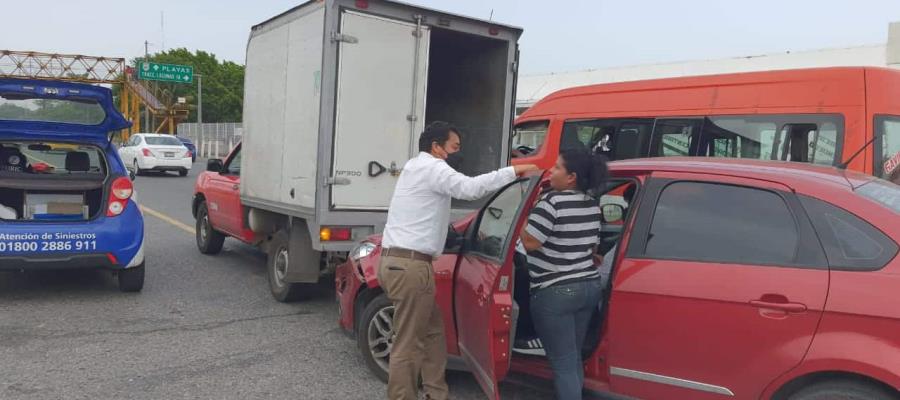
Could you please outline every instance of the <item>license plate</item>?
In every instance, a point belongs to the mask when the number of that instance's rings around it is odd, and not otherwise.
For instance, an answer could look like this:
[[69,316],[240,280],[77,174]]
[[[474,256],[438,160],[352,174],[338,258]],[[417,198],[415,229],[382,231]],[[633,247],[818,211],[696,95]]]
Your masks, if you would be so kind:
[[168,158],[173,158],[175,157],[175,153],[171,152],[166,152],[165,151],[164,156]]

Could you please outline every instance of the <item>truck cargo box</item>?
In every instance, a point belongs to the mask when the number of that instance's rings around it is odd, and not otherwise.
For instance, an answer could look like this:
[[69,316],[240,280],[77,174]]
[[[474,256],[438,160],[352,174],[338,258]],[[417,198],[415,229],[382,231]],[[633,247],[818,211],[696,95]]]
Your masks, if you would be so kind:
[[253,27],[247,48],[241,197],[249,207],[305,218],[317,249],[322,249],[315,232],[320,225],[369,226],[369,233],[382,230],[394,185],[405,162],[418,153],[418,137],[426,124],[440,119],[457,125],[463,133],[460,171],[472,176],[508,165],[516,73],[517,45],[520,29],[389,1],[355,1],[329,0],[308,2]]

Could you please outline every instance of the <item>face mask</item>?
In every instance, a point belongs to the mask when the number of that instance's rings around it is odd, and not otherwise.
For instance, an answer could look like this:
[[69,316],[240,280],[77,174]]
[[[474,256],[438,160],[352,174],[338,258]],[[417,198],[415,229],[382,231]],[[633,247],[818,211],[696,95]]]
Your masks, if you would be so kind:
[[455,170],[459,171],[463,161],[463,158],[459,151],[455,153],[447,154],[446,162],[449,166]]

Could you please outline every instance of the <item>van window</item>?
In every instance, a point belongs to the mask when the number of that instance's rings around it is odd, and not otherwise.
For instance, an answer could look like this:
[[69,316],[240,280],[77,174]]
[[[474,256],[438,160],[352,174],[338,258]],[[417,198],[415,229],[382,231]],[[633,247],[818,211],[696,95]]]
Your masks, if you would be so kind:
[[656,121],[653,133],[653,142],[651,146],[650,155],[656,157],[679,156],[688,156],[693,155],[692,146],[697,140],[702,122],[700,119],[660,119]]
[[582,148],[590,150],[594,153],[605,155],[611,160],[638,158],[646,155],[653,124],[653,119],[593,119],[587,120],[568,121],[564,124],[560,147],[561,151],[571,148]]
[[549,121],[530,121],[516,125],[513,132],[512,143],[512,154],[514,158],[538,152],[546,137],[549,125]]
[[876,135],[881,137],[875,141],[876,158],[875,156],[875,175],[892,182],[896,184],[900,184],[900,117],[877,117],[875,123]]
[[699,154],[714,157],[722,157],[806,162],[823,165],[833,165],[837,162],[839,129],[835,117],[825,116],[737,116],[707,117],[703,125],[702,142]]
[[704,129],[704,136],[709,144],[703,151],[703,156],[760,159],[771,159],[777,128],[775,123],[763,121],[749,121],[740,117],[708,117]]

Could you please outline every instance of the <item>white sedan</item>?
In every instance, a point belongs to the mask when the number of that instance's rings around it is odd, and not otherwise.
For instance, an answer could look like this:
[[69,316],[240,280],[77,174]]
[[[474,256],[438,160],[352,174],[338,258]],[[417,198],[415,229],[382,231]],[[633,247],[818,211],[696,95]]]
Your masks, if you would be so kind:
[[181,141],[172,135],[140,133],[131,136],[130,140],[122,145],[119,150],[119,154],[122,160],[129,169],[138,175],[148,171],[177,171],[180,176],[186,176],[193,164],[191,151],[183,145]]

